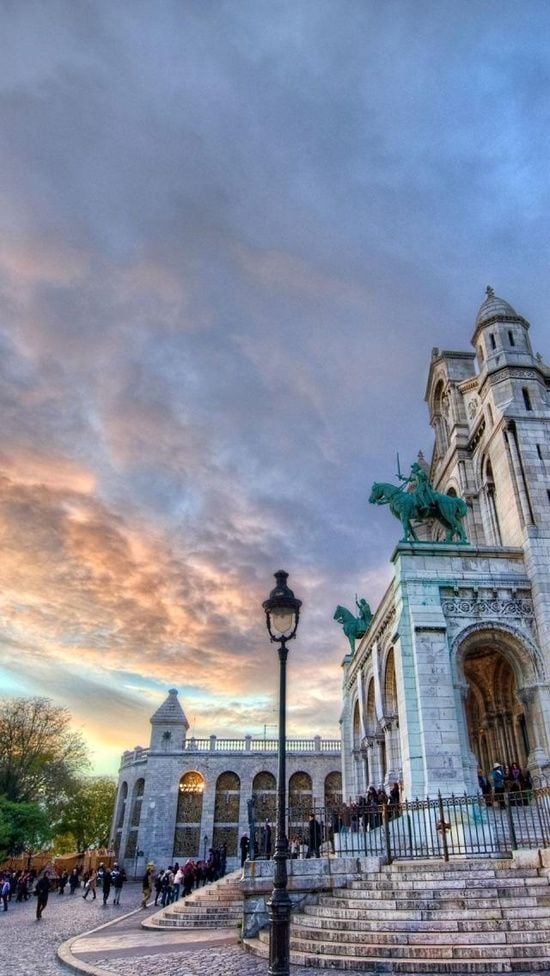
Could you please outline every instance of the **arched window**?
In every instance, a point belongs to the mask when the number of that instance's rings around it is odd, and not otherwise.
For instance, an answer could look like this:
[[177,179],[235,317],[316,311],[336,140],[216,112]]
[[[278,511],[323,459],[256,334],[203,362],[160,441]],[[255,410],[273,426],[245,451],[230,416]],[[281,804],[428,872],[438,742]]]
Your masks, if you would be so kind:
[[299,815],[303,818],[308,816],[312,809],[312,781],[310,775],[304,772],[296,772],[290,777],[289,784],[289,810],[290,816],[295,818]]
[[339,810],[342,802],[342,775],[340,771],[334,771],[326,775],[324,787],[324,797],[327,822],[333,814]]
[[189,771],[182,776],[179,784],[173,857],[198,857],[200,853],[200,826],[202,818],[203,796],[205,785],[203,776],[195,771]]
[[213,848],[218,848],[225,843],[227,848],[227,856],[233,857],[237,855],[240,796],[240,778],[235,772],[224,772],[218,778],[216,784],[214,819]]
[[125,858],[134,858],[138,848],[137,844],[141,815],[142,803],[145,785],[145,780],[141,778],[135,782],[132,794],[132,800],[128,838],[126,844]]
[[447,417],[449,413],[450,406],[450,402],[449,398],[446,394],[444,381],[440,379],[435,388],[432,404],[432,425],[435,431],[435,452],[437,457],[442,457],[446,452],[449,444],[448,425]]
[[267,771],[263,771],[254,776],[252,791],[255,802],[256,816],[257,823],[266,819],[271,823],[275,821],[276,813],[276,781],[274,775]]
[[482,494],[484,523],[486,538],[489,543],[500,545],[502,541],[498,512],[497,495],[492,466],[490,458],[487,455],[482,461],[481,469],[482,477]]
[[117,855],[119,854],[123,827],[125,818],[128,793],[128,786],[127,782],[123,782],[120,787],[118,799],[117,816],[116,815],[114,845]]

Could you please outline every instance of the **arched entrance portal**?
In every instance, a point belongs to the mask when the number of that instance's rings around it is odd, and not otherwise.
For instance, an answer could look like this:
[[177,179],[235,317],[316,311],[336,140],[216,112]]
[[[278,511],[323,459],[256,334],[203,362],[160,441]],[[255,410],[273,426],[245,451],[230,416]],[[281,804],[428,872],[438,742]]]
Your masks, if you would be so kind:
[[507,766],[516,761],[524,769],[527,764],[530,746],[524,708],[516,693],[517,688],[516,677],[510,661],[495,643],[483,640],[468,649],[464,657],[464,675],[468,688],[465,703],[465,708],[470,746],[482,770],[488,775],[497,761]]

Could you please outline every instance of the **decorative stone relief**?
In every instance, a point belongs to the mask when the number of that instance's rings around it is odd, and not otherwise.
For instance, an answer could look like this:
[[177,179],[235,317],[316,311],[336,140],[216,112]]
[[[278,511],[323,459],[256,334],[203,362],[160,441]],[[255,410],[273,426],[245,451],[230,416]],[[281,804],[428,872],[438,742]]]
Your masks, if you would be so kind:
[[468,617],[533,618],[533,606],[531,600],[523,599],[466,599],[459,597],[442,601],[442,608],[445,615]]
[[478,411],[479,403],[478,398],[474,397],[469,400],[467,408],[468,417],[473,420]]

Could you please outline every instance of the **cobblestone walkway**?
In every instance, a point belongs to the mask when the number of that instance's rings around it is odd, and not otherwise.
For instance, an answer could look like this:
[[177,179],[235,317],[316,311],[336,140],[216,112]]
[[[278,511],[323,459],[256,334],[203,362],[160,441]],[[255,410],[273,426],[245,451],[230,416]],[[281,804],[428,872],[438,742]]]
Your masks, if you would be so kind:
[[99,896],[96,901],[84,900],[79,892],[72,896],[67,893],[62,896],[52,892],[40,922],[36,918],[36,897],[21,903],[11,901],[7,912],[0,911],[0,935],[1,957],[5,964],[5,971],[14,976],[28,976],[35,973],[41,976],[59,976],[68,972],[57,960],[56,951],[59,945],[67,939],[102,924],[134,908],[139,895],[138,886],[132,885],[123,890],[120,908],[109,904],[105,909]]
[[[119,976],[179,976],[183,973],[187,976],[267,976],[268,961],[252,956],[236,945],[220,948],[207,948],[167,954],[162,956],[144,956],[112,960],[96,960],[95,964]],[[291,976],[310,976],[319,970],[303,967],[291,966]],[[347,969],[346,976],[365,976]]]

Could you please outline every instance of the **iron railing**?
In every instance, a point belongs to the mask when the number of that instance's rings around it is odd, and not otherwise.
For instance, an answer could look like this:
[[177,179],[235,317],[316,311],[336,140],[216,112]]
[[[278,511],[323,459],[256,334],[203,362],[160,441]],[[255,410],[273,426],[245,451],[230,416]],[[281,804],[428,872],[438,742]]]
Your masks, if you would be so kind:
[[[442,857],[446,860],[454,856],[487,856],[508,857],[519,848],[541,848],[550,846],[550,786],[545,786],[531,790],[506,793],[499,796],[468,795],[409,801],[393,806],[389,804],[368,807],[360,803],[333,810],[317,807],[312,811],[319,826],[320,852],[356,856],[383,856],[388,862],[402,858],[423,858]],[[309,817],[303,812],[290,810],[288,828],[289,841],[299,850],[299,856],[311,856],[310,839],[318,829],[310,827]]]

